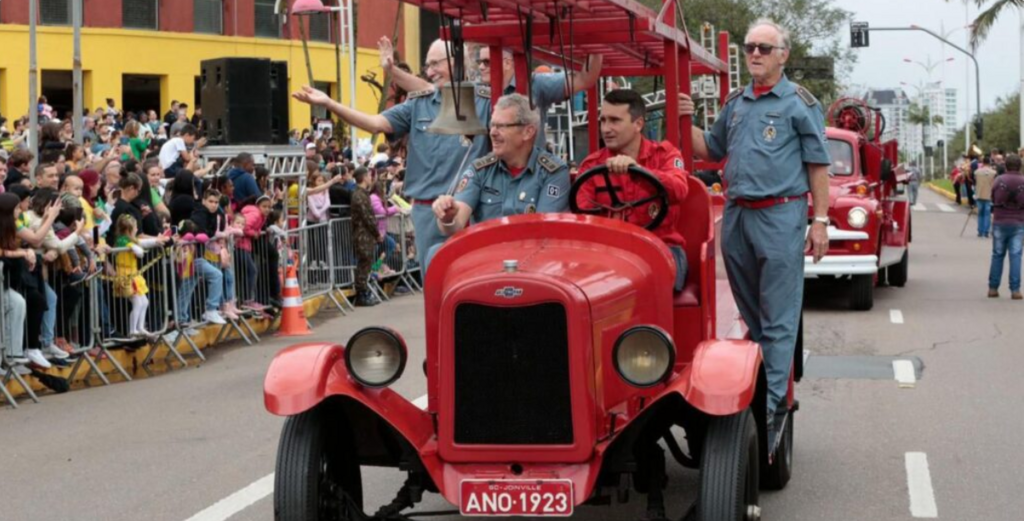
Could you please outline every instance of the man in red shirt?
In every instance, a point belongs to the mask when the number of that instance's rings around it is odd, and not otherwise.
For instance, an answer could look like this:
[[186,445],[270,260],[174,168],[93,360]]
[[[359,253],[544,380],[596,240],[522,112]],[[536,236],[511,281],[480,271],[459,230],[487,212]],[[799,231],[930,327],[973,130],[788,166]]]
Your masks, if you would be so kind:
[[[646,108],[643,98],[635,91],[627,88],[609,91],[603,99],[599,121],[601,134],[606,147],[587,156],[580,166],[579,172],[583,173],[599,165],[607,165],[619,200],[624,202],[642,200],[655,195],[654,187],[648,182],[634,179],[627,173],[629,166],[635,164],[657,177],[667,190],[669,206],[667,216],[653,232],[668,245],[677,263],[677,275],[674,288],[678,293],[684,287],[687,273],[687,262],[684,248],[685,240],[675,227],[680,209],[678,205],[687,195],[687,174],[680,151],[667,141],[656,142],[643,138]],[[596,176],[580,189],[576,199],[581,209],[594,208],[596,203],[610,205],[610,199],[602,177]],[[660,211],[660,201],[651,201],[624,212],[622,219],[639,226],[647,226]]]

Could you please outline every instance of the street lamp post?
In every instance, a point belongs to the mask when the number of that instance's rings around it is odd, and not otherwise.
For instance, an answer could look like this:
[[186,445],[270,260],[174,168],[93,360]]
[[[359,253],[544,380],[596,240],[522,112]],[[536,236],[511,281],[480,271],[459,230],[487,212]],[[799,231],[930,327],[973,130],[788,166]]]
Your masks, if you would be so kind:
[[[37,38],[37,0],[29,0],[29,99],[29,149],[35,156],[38,152],[38,70],[36,42]],[[30,176],[34,185],[34,172],[38,157],[31,162],[31,172]]]
[[83,79],[81,45],[82,11],[82,0],[72,0],[73,44],[73,114],[72,118],[74,142],[80,145],[83,143],[83,98],[82,85]]
[[[328,7],[323,5],[322,0],[296,0],[292,7],[292,13],[298,15],[305,15],[330,12],[341,12],[345,18],[345,24],[339,23],[339,41],[346,41],[349,57],[348,61],[350,85],[349,106],[354,109],[356,108],[356,45],[354,39],[354,6],[355,0],[347,0],[347,6],[342,2],[346,0],[339,0],[339,5],[335,7]],[[356,143],[356,134],[357,130],[354,125],[349,125],[350,131],[350,148],[353,152],[352,156],[355,158]],[[340,94],[341,89],[339,84],[339,92]]]
[[[941,60],[932,62],[930,55],[926,58],[926,63],[908,58],[903,59],[904,62],[920,66],[926,71],[928,78],[928,85],[932,85],[932,73],[935,68],[949,62],[955,61],[955,58],[951,57]],[[948,135],[944,132],[939,132],[942,136],[943,150],[943,169],[945,169],[948,162]],[[944,90],[942,86],[942,79],[937,82],[940,96],[940,105],[942,105],[941,100],[944,100]],[[920,86],[915,86],[918,90],[919,98],[923,98],[923,90]],[[936,126],[929,121],[929,127]],[[932,165],[932,174],[934,177],[934,168]],[[936,129],[932,128],[933,133]]]

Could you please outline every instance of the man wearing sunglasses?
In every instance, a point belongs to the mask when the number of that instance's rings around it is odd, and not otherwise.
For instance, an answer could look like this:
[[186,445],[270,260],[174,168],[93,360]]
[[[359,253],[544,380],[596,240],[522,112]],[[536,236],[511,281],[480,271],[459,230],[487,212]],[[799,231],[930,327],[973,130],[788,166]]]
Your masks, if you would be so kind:
[[[785,402],[802,307],[805,247],[811,247],[814,262],[818,262],[828,250],[828,168],[830,162],[821,106],[808,91],[788,81],[783,71],[790,49],[788,31],[768,20],[759,20],[749,29],[745,39],[746,64],[754,83],[730,93],[711,130],[693,129],[692,142],[695,157],[717,161],[728,159],[724,172],[727,202],[722,225],[722,249],[733,294],[753,340],[762,346],[768,380],[768,413],[771,441],[783,427],[788,409]],[[695,107],[690,97],[680,93],[681,114],[692,115]],[[807,230],[807,193],[811,193],[815,218]]]
[[[326,94],[308,86],[293,94],[294,99],[313,105],[325,107],[345,122],[371,133],[385,133],[390,141],[409,135],[406,175],[404,189],[413,206],[411,214],[414,228],[417,257],[421,264],[431,247],[444,241],[445,237],[439,233],[431,206],[437,197],[445,193],[460,168],[463,157],[471,161],[484,155],[487,147],[487,136],[479,136],[467,141],[463,136],[435,134],[427,131],[441,110],[441,87],[451,79],[451,69],[448,57],[454,55],[443,40],[437,40],[429,47],[424,71],[434,88],[410,93],[405,101],[378,114],[367,114],[336,102]],[[478,117],[484,126],[489,126],[491,113],[490,93],[478,90],[473,100],[462,100],[463,103],[474,103]]]

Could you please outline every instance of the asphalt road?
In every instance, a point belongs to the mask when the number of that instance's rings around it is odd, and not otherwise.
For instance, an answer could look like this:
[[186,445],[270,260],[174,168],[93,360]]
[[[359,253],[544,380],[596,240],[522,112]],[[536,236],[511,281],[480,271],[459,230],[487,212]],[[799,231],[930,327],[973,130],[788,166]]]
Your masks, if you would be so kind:
[[[784,492],[762,494],[764,519],[794,521],[909,520],[929,513],[931,498],[939,519],[1000,521],[1021,519],[1024,461],[1017,434],[1024,431],[1024,380],[1018,375],[1024,364],[1024,302],[1010,301],[1004,284],[1000,300],[985,298],[990,244],[969,231],[959,238],[966,214],[932,192],[923,189],[921,205],[914,212],[910,281],[905,288],[878,288],[873,311],[849,312],[835,285],[809,284],[805,318],[809,376],[797,389],[802,408],[796,419],[795,477]],[[0,409],[0,520],[196,521],[273,519],[270,486],[282,419],[264,412],[261,392],[264,373],[274,353],[294,341],[269,337],[256,347],[232,346],[210,350],[209,361],[198,367],[119,385],[44,396],[41,404],[26,403],[18,410]],[[411,296],[348,316],[316,320],[314,340],[338,341],[369,324],[389,324],[404,333],[412,351],[409,367],[419,368],[423,354],[422,299]],[[369,509],[390,500],[400,481],[398,472],[364,471]],[[692,498],[696,473],[673,469],[669,505],[677,516]],[[576,519],[637,519],[644,501],[634,494],[634,502],[621,508],[579,508]],[[893,358],[920,360],[921,368],[914,388],[900,388],[886,370]],[[422,373],[411,369],[394,388],[413,400],[426,392]],[[920,464],[908,470],[907,453],[923,453],[929,473],[922,474]],[[434,495],[423,508],[451,508]],[[845,366],[849,370],[839,379],[832,372]]]

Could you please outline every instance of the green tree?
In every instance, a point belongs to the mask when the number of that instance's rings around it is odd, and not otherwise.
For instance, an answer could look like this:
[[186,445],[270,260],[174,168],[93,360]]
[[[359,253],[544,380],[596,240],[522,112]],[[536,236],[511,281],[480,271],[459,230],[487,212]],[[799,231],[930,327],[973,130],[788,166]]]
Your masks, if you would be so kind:
[[[790,31],[792,43],[789,63],[793,64],[808,56],[822,56],[832,58],[835,64],[834,77],[824,79],[804,78],[799,82],[818,97],[825,107],[837,98],[843,81],[852,70],[856,57],[843,38],[852,14],[835,6],[833,0],[687,0],[683,5],[683,13],[688,31],[694,39],[699,39],[702,23],[711,23],[717,31],[728,31],[731,42],[742,44],[747,30],[753,22],[762,17],[772,19]],[[633,85],[642,92],[651,92],[654,82],[636,80]],[[644,4],[656,10],[660,9],[663,0],[639,0]],[[741,66],[741,77],[744,85],[751,80],[747,71]]]
[[974,0],[974,3],[980,8],[988,6],[985,10],[980,13],[971,25],[972,27],[970,41],[972,48],[976,49],[978,45],[984,41],[992,27],[998,19],[1000,14],[1009,7],[1015,7],[1019,9],[1024,7],[1024,0],[996,0],[991,2],[988,0]]
[[922,125],[921,140],[922,150],[925,150],[928,134],[926,130],[930,128],[934,131],[935,126],[943,124],[945,119],[940,115],[932,115],[929,106],[916,103],[911,103],[907,110],[907,122],[912,125]]
[[[976,141],[977,146],[986,154],[993,148],[998,148],[1006,152],[1017,151],[1020,140],[1020,127],[1018,118],[1020,113],[1020,95],[1015,94],[998,98],[994,109],[983,113],[984,139]],[[962,127],[949,141],[951,161],[958,157],[965,152],[958,147],[963,147],[964,139],[964,131]]]

